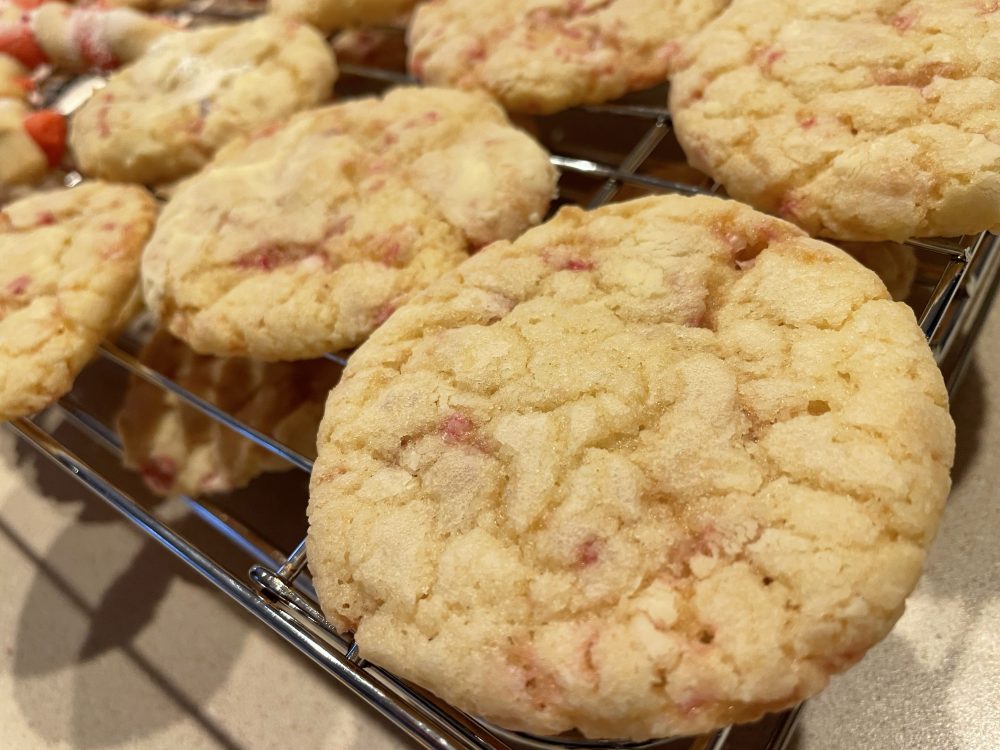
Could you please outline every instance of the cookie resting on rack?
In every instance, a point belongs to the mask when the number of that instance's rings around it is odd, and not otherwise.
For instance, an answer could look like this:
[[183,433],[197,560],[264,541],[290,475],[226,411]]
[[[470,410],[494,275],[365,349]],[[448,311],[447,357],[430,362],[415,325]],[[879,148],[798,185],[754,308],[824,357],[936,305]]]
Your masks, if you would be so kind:
[[[227,492],[244,486],[261,473],[290,470],[292,464],[187,404],[179,397],[136,376],[132,375],[116,425],[124,447],[125,465],[139,471],[151,491],[164,496],[183,494],[191,496]],[[196,395],[214,404],[244,423],[311,459],[315,454],[315,439],[327,394],[340,377],[340,366],[326,359],[287,363],[264,363],[242,358],[218,358],[199,355],[164,331],[156,331],[142,349],[140,361]]]
[[879,278],[836,248],[809,238],[798,228],[730,200],[661,196],[608,206],[590,213],[571,207],[514,242],[494,244],[416,296],[355,352],[327,403],[311,485],[307,558],[324,612],[336,628],[354,632],[362,656],[470,712],[507,727],[549,736],[576,728],[588,737],[637,739],[700,732],[788,707],[816,693],[889,631],[916,583],[948,491],[955,438],[944,383],[910,308],[890,300]]
[[294,21],[266,16],[246,23],[175,32],[160,38],[141,59],[117,72],[74,116],[71,125],[70,143],[82,173],[109,179],[155,184],[173,181],[200,169],[222,145],[233,139],[327,99],[336,76],[336,61],[322,37],[314,29]]
[[694,3],[672,0],[517,0],[486,6],[479,0],[440,0],[417,6],[409,31],[410,71],[429,84],[486,89],[512,111],[540,114],[550,113],[575,105],[600,103],[665,82],[678,46],[678,41],[700,28],[724,8],[727,0],[710,0]]
[[401,88],[381,98],[360,99],[300,114],[285,124],[229,144],[204,171],[180,185],[164,211],[142,262],[146,303],[166,328],[201,353],[272,360],[308,359],[359,344],[411,295],[465,259],[470,251],[496,240],[514,237],[541,220],[554,193],[556,174],[541,146],[511,125],[501,109],[484,95],[432,88]]
[[325,32],[340,29],[371,24],[383,24],[393,21],[416,5],[417,0],[269,0],[269,11],[279,16],[292,18],[308,23]]
[[0,213],[0,419],[9,419],[38,411],[69,391],[77,374],[95,353],[99,344],[112,327],[137,280],[140,254],[155,220],[156,204],[142,188],[98,183],[86,183],[74,189],[37,193],[7,206]]
[[1000,58],[993,51],[1000,42],[1000,12],[996,3],[946,0],[822,2],[818,0],[735,0],[724,14],[684,45],[672,83],[670,106],[676,134],[692,164],[722,183],[730,195],[797,223],[815,236],[862,241],[901,240],[924,236],[953,236],[1000,228]]

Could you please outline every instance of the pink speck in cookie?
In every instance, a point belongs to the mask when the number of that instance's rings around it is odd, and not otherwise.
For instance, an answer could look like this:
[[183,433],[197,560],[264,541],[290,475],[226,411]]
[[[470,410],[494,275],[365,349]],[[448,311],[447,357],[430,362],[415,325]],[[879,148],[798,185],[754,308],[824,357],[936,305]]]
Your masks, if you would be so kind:
[[270,244],[255,249],[236,258],[232,264],[239,268],[269,272],[283,266],[295,263],[311,257],[317,257],[326,262],[326,256],[314,245],[293,245]]
[[600,557],[600,552],[603,545],[602,540],[596,537],[591,537],[579,544],[576,550],[575,559],[578,566],[583,567],[588,567],[593,565],[599,561]]
[[891,24],[892,26],[901,32],[904,32],[913,26],[917,18],[917,13],[900,13],[893,17]]
[[9,294],[16,296],[23,294],[27,289],[31,281],[31,277],[27,275],[21,275],[7,284],[6,289]]
[[770,73],[775,63],[784,57],[785,51],[769,47],[765,47],[758,50],[755,54],[755,60],[758,66],[766,73]]
[[443,421],[440,429],[443,434],[444,438],[447,442],[463,442],[467,441],[474,431],[474,426],[471,420],[467,417],[457,412],[451,414]]
[[47,226],[55,224],[57,219],[54,213],[50,211],[42,211],[36,217],[36,225],[41,226]]
[[257,129],[251,133],[248,137],[252,141],[269,137],[273,135],[283,128],[281,122],[274,122]]
[[586,271],[593,270],[596,266],[594,262],[577,258],[569,258],[560,265],[561,270],[578,271]]
[[398,263],[401,250],[401,247],[399,243],[395,241],[391,241],[384,248],[380,256],[380,262],[388,266],[394,266]]
[[790,195],[786,195],[781,201],[778,208],[779,215],[785,218],[794,220],[797,216],[798,211],[800,207],[800,201]]
[[110,137],[111,133],[111,128],[108,119],[110,104],[114,101],[114,97],[111,93],[104,95],[102,101],[102,105],[98,110],[96,116],[99,137],[104,138]]
[[816,115],[809,115],[801,116],[801,115],[796,119],[800,127],[806,130],[810,129],[816,124],[817,120]]
[[389,318],[396,310],[396,306],[390,303],[388,303],[377,309],[374,320],[376,326],[379,326],[386,322]]
[[165,456],[153,456],[140,467],[140,473],[150,488],[157,492],[168,492],[174,484],[177,472],[176,462],[172,458]]

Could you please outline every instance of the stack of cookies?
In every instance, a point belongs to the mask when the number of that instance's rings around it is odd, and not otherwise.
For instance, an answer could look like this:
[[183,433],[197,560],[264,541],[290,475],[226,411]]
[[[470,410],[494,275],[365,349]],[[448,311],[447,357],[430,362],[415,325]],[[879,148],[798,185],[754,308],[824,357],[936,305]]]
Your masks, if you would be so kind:
[[[141,361],[314,461],[309,507],[309,562],[323,611],[337,629],[353,635],[363,656],[490,722],[534,734],[641,739],[699,732],[786,708],[816,693],[888,633],[916,582],[949,489],[955,435],[942,378],[905,298],[915,272],[907,238],[975,233],[1000,227],[1000,62],[990,51],[1000,37],[996,5],[937,0],[819,3],[808,0],[722,0],[697,4],[643,0],[518,0],[494,7],[470,0],[272,0],[268,15],[238,23],[179,29],[129,10],[154,32],[83,67],[119,68],[70,121],[71,164],[86,177],[78,188],[38,193],[6,206],[0,218],[0,417],[23,417],[59,398],[113,328],[137,282],[156,329]],[[558,177],[544,148],[507,115],[545,115],[661,85],[669,79],[673,127],[690,164],[718,183],[732,199],[658,195],[587,211],[566,206],[546,221]],[[133,381],[118,422],[128,461],[159,494],[226,492],[285,465],[151,386]],[[335,48],[382,60],[382,24],[413,11],[407,22],[407,70],[420,84],[330,104],[338,63],[325,33],[349,28]],[[343,372],[324,355],[353,349]],[[167,198],[159,213],[147,189]]]

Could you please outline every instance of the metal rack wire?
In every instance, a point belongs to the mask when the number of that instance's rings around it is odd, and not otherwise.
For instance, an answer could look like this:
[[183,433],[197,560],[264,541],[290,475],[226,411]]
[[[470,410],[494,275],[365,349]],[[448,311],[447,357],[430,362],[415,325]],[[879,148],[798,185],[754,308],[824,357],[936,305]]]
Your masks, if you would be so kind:
[[[644,742],[591,742],[569,737],[537,738],[506,731],[464,714],[360,658],[352,641],[335,633],[321,613],[308,578],[304,540],[287,553],[234,514],[204,499],[180,498],[192,515],[214,531],[221,542],[234,545],[258,562],[247,573],[229,570],[179,532],[166,520],[88,464],[43,426],[49,422],[39,417],[14,421],[6,426],[70,474],[322,668],[346,689],[358,696],[420,746],[442,750],[502,750],[506,748],[675,748],[679,750],[783,750],[790,741],[801,707],[748,727],[731,727],[704,737]],[[562,173],[561,201],[596,207],[618,198],[658,192],[716,193],[719,189],[702,178],[683,180],[665,176],[677,151],[666,111],[639,100],[587,108],[529,125],[553,153],[552,162]],[[921,325],[944,372],[950,392],[954,392],[966,370],[978,334],[1000,284],[1000,256],[997,238],[985,234],[974,237],[908,243],[921,260],[915,293]],[[176,395],[193,408],[285,460],[296,470],[308,473],[312,464],[307,458],[239,420],[142,363],[121,345],[108,341],[101,347],[99,360]],[[115,456],[121,457],[121,441],[82,396],[75,391],[49,410]],[[408,80],[402,72],[344,64],[345,88],[356,94]],[[608,144],[607,130],[587,118],[612,122],[622,144]],[[602,137],[578,144],[573,135],[589,129],[602,131]]]

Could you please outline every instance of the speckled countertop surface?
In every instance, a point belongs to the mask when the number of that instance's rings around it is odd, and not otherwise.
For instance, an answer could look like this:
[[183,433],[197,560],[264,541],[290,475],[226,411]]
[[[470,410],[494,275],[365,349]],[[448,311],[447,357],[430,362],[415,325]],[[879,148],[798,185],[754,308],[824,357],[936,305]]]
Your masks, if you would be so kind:
[[[153,542],[142,538],[85,490],[5,432],[0,432],[0,618],[0,748],[185,748],[386,748],[399,746],[403,741],[297,654],[183,569]],[[953,407],[959,438],[955,485],[925,576],[896,630],[859,665],[808,706],[792,746],[798,750],[877,748],[881,750],[994,750],[1000,743],[1000,452],[1000,308],[985,327],[975,361]]]

